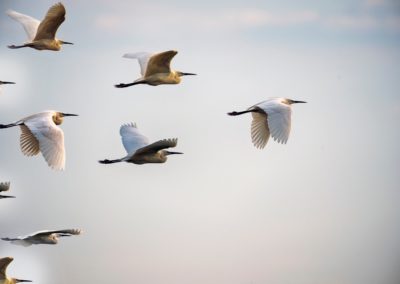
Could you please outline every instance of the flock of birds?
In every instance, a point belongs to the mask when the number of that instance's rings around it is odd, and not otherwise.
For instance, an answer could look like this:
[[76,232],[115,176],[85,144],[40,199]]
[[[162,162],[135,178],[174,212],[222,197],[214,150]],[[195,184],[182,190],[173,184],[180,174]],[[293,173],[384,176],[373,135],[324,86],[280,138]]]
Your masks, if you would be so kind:
[[[41,153],[49,166],[56,170],[64,170],[65,163],[64,133],[59,126],[65,117],[78,115],[54,111],[45,111],[21,119],[9,124],[0,124],[0,129],[9,128],[19,126],[21,131],[20,140],[20,145],[22,153],[27,156],[34,156]],[[291,105],[306,102],[282,98],[270,98],[243,111],[231,111],[227,115],[234,116],[251,113],[252,117],[251,130],[251,139],[255,147],[261,149],[265,147],[270,137],[279,143],[285,144],[288,140],[291,128]],[[45,50],[60,51],[62,44],[73,44],[55,38],[58,27],[64,22],[66,11],[63,3],[57,3],[50,8],[42,21],[33,18],[15,11],[7,11],[8,16],[17,21],[22,25],[28,37],[28,41],[21,45],[10,45],[9,48],[14,49],[29,47],[38,50]],[[156,163],[165,163],[169,155],[184,153],[165,150],[177,146],[178,139],[165,139],[150,143],[148,138],[139,132],[135,123],[130,123],[120,126],[120,134],[127,156],[112,160],[106,159],[98,161],[103,164],[110,164],[120,162],[125,162],[137,164]],[[170,68],[170,64],[177,51],[172,50],[158,53],[141,52],[124,54],[125,58],[137,59],[140,65],[141,77],[131,83],[121,83],[114,86],[118,88],[124,88],[139,84],[146,84],[154,86],[165,84],[180,84],[182,76],[193,75],[197,74],[177,71]],[[5,237],[0,239],[17,245],[28,246],[40,244],[57,244],[60,237],[66,237],[80,234],[82,230],[74,229],[45,231],[37,232],[27,236],[13,238]],[[33,282],[29,280],[24,280],[8,277],[6,273],[7,266],[14,260],[10,257],[0,258],[0,284],[12,284],[22,282]],[[10,190],[10,182],[2,182],[0,186],[0,193]],[[0,81],[0,85],[15,84],[14,82]],[[13,198],[15,196],[0,195],[0,199]]]

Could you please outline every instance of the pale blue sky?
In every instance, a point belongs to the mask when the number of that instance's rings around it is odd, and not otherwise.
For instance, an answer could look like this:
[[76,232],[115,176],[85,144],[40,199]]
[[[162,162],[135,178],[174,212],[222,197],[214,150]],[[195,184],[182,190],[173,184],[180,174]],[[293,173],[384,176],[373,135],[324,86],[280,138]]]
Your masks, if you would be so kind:
[[[17,259],[10,268],[10,274],[44,284],[91,283],[239,284],[397,284],[399,279],[400,251],[399,167],[400,153],[398,149],[400,112],[399,80],[400,10],[398,2],[389,0],[325,1],[137,1],[74,0],[64,1],[68,18],[58,31],[58,38],[76,43],[58,52],[40,52],[28,49],[10,50],[5,45],[21,43],[26,39],[22,28],[3,13],[10,8],[41,19],[53,1],[2,0],[0,7],[0,80],[16,81],[17,85],[5,86],[0,97],[0,123],[8,123],[42,110],[53,109],[81,115],[63,123],[67,155],[66,172],[54,172],[48,168],[42,157],[28,158],[20,153],[18,129],[0,130],[0,181],[10,180],[16,200],[2,200],[0,206],[0,236],[22,235],[42,229],[76,227],[85,230],[82,236],[64,240],[57,246],[22,248],[0,242],[0,256],[13,256]],[[286,146],[271,141],[261,152],[252,146],[250,136],[250,117],[228,117],[225,112],[243,109],[274,95],[303,100],[309,104],[294,105],[292,133]],[[151,140],[179,137],[177,150],[186,154],[170,158],[166,164],[137,166],[128,164],[99,165],[97,159],[123,157],[124,152],[119,135],[120,124],[134,121]],[[112,87],[115,83],[131,81],[139,75],[139,66],[135,61],[122,58],[122,53],[139,51],[160,51],[169,49],[179,50],[172,67],[182,71],[199,73],[197,77],[188,77],[178,86],[137,86],[122,90]]]

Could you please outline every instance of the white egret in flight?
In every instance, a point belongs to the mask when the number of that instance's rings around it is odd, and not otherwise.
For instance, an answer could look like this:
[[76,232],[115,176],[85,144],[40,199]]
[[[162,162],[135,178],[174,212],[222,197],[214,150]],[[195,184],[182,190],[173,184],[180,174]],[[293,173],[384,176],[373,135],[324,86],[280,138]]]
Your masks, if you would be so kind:
[[65,230],[43,231],[36,232],[30,235],[21,237],[13,238],[0,238],[4,241],[9,241],[13,244],[22,246],[27,247],[33,245],[43,244],[47,244],[54,245],[58,243],[60,237],[69,237],[75,235],[80,235],[82,230],[76,229],[67,229]]
[[252,106],[245,111],[237,112],[235,111],[228,113],[228,115],[235,116],[251,112],[253,118],[251,126],[251,136],[254,146],[261,149],[265,147],[268,141],[270,136],[279,143],[285,144],[288,140],[291,128],[291,105],[297,103],[307,103],[303,101],[297,101],[285,98],[272,98]]
[[60,25],[64,22],[66,10],[62,3],[57,3],[50,8],[42,22],[36,19],[26,15],[11,10],[7,11],[7,15],[20,23],[23,27],[28,37],[28,41],[22,45],[17,46],[13,45],[8,46],[9,48],[14,49],[29,47],[39,50],[47,50],[58,51],[61,49],[61,45],[66,44],[74,44],[69,42],[63,41],[55,38],[56,32]]
[[24,280],[13,278],[7,276],[6,271],[8,266],[14,259],[11,257],[3,257],[5,258],[0,258],[0,284],[14,284],[24,282],[33,282],[30,280]]
[[63,122],[63,118],[67,116],[78,116],[75,114],[70,114],[54,111],[47,111],[29,116],[13,123],[4,125],[0,123],[0,129],[9,127],[20,126],[21,131],[20,140],[20,146],[24,155],[29,156],[34,156],[41,152],[47,163],[52,168],[58,170],[63,170],[65,167],[65,159],[64,136],[63,130],[57,126]]
[[146,84],[150,85],[155,86],[162,84],[179,84],[181,81],[181,77],[187,75],[197,75],[193,73],[188,73],[177,71],[171,70],[170,65],[172,59],[178,52],[174,50],[157,53],[146,53],[148,52],[131,53],[125,54],[123,57],[127,58],[138,59],[140,65],[142,77],[138,79],[131,83],[126,84],[122,83],[114,86],[118,88],[123,88],[139,84]]
[[98,161],[103,164],[108,164],[120,162],[125,162],[137,164],[154,163],[165,163],[168,155],[177,154],[184,154],[180,152],[173,152],[165,150],[166,148],[176,147],[177,143],[177,138],[173,139],[168,139],[160,140],[151,144],[149,144],[148,138],[140,133],[137,128],[136,124],[131,123],[129,124],[125,124],[120,127],[120,133],[122,140],[122,142],[127,152],[127,156],[120,159],[110,160],[107,159]]
[[1,182],[0,185],[0,195],[0,199],[11,198],[15,198],[15,196],[2,195],[1,193],[4,192],[5,192],[9,191],[10,187],[10,182]]

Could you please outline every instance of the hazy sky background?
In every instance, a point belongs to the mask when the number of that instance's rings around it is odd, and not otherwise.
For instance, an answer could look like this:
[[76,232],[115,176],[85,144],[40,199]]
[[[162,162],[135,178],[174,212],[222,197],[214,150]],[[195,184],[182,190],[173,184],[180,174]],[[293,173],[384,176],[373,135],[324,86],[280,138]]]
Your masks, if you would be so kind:
[[[16,81],[17,85],[4,85],[0,100],[0,123],[8,123],[44,110],[53,109],[81,115],[65,119],[63,126],[67,154],[66,171],[52,171],[41,156],[30,158],[23,156],[19,148],[19,130],[15,128],[0,130],[0,181],[12,181],[11,193],[18,199],[0,201],[0,236],[18,236],[44,229],[83,228],[84,235],[65,239],[57,246],[20,247],[0,242],[0,256],[14,256],[15,260],[9,268],[10,275],[44,284],[90,283],[197,284],[398,284],[400,277],[399,139],[400,103],[400,3],[394,0],[290,1],[286,0],[260,1],[228,0],[184,1],[66,0],[67,18],[57,34],[59,38],[76,44],[64,46],[62,52],[38,51],[30,49],[10,50],[5,46],[25,42],[25,34],[21,26],[5,15],[7,8],[41,19],[54,1],[0,0],[0,80]],[[226,112],[244,109],[274,95],[305,101],[309,104],[293,105],[292,130],[287,146],[271,141],[263,151],[253,148],[250,136],[251,116],[229,117]],[[178,150],[186,154],[171,157],[166,164],[138,166],[131,164],[100,165],[98,159],[123,157],[125,153],[119,135],[119,125],[133,121],[150,140],[179,137]],[[176,48],[179,52],[173,62],[173,68],[199,75],[183,78],[182,84],[173,86],[138,86],[117,90],[113,84],[131,81],[139,76],[139,66],[136,61],[122,58],[123,53],[141,51],[163,51]]]

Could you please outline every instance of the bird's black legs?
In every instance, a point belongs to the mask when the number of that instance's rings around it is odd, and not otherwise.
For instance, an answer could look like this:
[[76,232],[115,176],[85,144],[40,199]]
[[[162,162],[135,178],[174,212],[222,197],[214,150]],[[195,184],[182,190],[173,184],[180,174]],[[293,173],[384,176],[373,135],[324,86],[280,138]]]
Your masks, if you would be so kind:
[[259,112],[256,110],[248,110],[244,111],[238,112],[235,111],[227,113],[227,114],[231,116],[235,116],[251,112]]
[[122,83],[115,85],[116,88],[124,88],[139,84],[146,84],[146,82],[144,81],[137,81],[139,82],[127,83],[128,84]]

